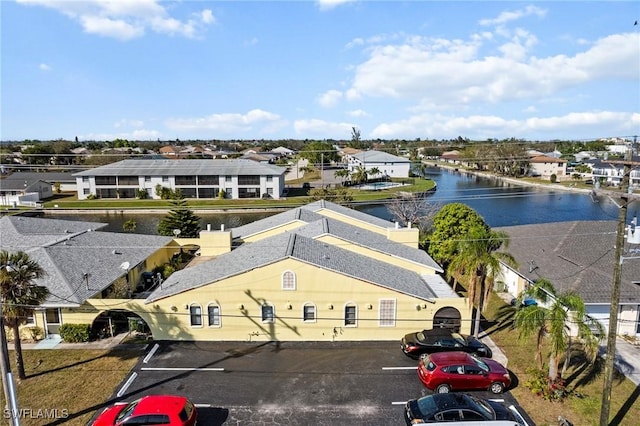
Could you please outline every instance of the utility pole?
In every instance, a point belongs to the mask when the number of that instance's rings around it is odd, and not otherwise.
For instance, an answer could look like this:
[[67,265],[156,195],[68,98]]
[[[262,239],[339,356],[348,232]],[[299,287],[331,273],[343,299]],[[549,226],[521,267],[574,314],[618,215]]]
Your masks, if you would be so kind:
[[18,407],[14,381],[11,371],[7,343],[2,302],[0,301],[0,368],[2,376],[2,381],[6,407],[10,410],[9,416],[10,422],[13,426],[20,426]]
[[[628,192],[630,180],[631,166],[639,164],[632,162],[633,148],[631,149],[627,150],[624,161],[609,161],[609,163],[620,164],[624,166],[621,185],[622,197],[622,202],[619,210],[615,251],[614,257],[615,263],[614,268],[609,318],[609,322],[605,363],[603,393],[600,416],[600,426],[609,426],[609,418],[616,346],[621,277],[621,271],[623,260],[624,239],[625,235],[627,210],[631,196]],[[636,139],[634,136],[634,147]]]

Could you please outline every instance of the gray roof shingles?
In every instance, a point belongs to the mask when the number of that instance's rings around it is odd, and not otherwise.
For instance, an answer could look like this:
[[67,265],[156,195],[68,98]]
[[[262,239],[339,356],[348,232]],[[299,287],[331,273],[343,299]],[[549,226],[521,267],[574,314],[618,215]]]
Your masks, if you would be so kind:
[[174,273],[146,299],[148,303],[195,288],[214,283],[223,279],[288,258],[293,258],[329,270],[422,299],[428,299],[436,297],[424,280],[417,274],[399,267],[376,261],[366,256],[358,254],[293,233],[284,233],[256,242],[240,246],[233,251],[222,255],[213,260]]
[[[581,295],[586,304],[609,304],[611,299],[611,291],[615,261],[614,256],[614,249],[616,241],[617,221],[572,221],[565,222],[493,228],[505,232],[510,236],[509,248],[503,249],[513,255],[520,264],[518,272],[529,280],[534,281],[539,278],[546,278],[551,282],[559,293],[574,291]],[[640,278],[640,259],[623,262],[621,282],[620,302],[624,304],[640,304]]]
[[121,264],[128,262],[131,269],[173,240],[169,237],[94,231],[107,225],[103,223],[6,216],[0,219],[0,247],[10,252],[24,251],[45,270],[46,275],[35,283],[49,288],[50,296],[42,306],[76,306],[103,290],[124,274]]
[[280,176],[286,172],[286,168],[274,165],[261,163],[245,159],[221,160],[179,160],[129,159],[73,174],[77,177],[88,176],[122,176],[126,175],[141,176],[212,175],[225,175],[229,176],[242,175],[257,175]]

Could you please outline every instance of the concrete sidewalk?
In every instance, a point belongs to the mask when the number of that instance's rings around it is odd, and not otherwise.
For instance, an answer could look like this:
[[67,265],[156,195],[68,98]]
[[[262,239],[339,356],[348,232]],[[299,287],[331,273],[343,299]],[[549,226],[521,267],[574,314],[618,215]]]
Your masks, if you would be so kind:
[[[124,347],[129,345],[122,345],[122,341],[130,335],[127,333],[122,333],[111,338],[107,338],[89,342],[81,343],[66,343],[58,338],[49,338],[33,343],[22,343],[22,349],[27,350],[65,349],[83,349],[88,350],[93,349],[97,349],[101,350],[113,348],[119,346]],[[14,350],[14,345],[9,341],[7,345],[9,350]],[[130,346],[142,346],[139,344],[133,344]]]

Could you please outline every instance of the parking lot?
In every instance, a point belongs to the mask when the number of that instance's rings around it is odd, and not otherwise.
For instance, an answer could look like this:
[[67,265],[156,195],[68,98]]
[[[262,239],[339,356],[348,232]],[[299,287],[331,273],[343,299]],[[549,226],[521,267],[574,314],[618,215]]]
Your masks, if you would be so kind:
[[[242,424],[333,425],[337,424],[378,425],[404,424],[403,415],[404,404],[409,399],[429,394],[416,376],[417,361],[402,355],[399,342],[360,342],[340,343],[318,342],[292,343],[210,342],[181,342],[153,344],[118,390],[118,396],[128,401],[150,394],[177,394],[186,396],[197,405],[200,425],[231,425]],[[487,392],[475,392],[479,396],[502,400],[508,405],[517,405],[509,393],[497,396]]]

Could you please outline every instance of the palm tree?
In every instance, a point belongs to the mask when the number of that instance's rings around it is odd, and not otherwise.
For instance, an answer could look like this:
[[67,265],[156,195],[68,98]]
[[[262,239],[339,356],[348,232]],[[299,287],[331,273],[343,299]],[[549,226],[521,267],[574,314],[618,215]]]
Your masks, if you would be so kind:
[[45,271],[23,251],[12,253],[3,250],[0,254],[0,294],[2,298],[4,320],[6,325],[12,329],[14,338],[15,354],[16,365],[19,379],[24,380],[26,376],[24,367],[19,329],[20,325],[24,324],[29,316],[33,314],[33,309],[43,303],[49,293],[46,287],[39,286],[33,283],[45,275]]
[[341,179],[341,183],[344,184],[345,179],[349,177],[349,173],[348,169],[344,168],[343,168],[336,170],[334,173],[334,177],[339,178]]
[[477,305],[475,316],[474,336],[478,338],[482,310],[485,308],[497,274],[499,274],[502,262],[512,266],[518,265],[513,256],[507,253],[496,251],[503,246],[508,247],[509,241],[508,236],[502,232],[493,231],[482,226],[476,226],[470,229],[465,239],[458,242],[456,254],[447,268],[447,274],[451,277],[458,279],[466,278],[470,306]]
[[369,172],[363,165],[358,165],[354,170],[351,175],[352,180],[357,184],[360,184],[366,182],[368,178]]
[[[536,357],[539,361],[541,368],[544,364],[542,357],[542,346],[545,338],[549,341],[550,349],[548,378],[552,381],[562,377],[567,368],[571,343],[571,323],[577,327],[577,334],[583,340],[586,350],[596,355],[598,346],[601,339],[597,336],[604,336],[603,327],[599,322],[586,315],[586,309],[582,298],[576,293],[571,291],[558,295],[552,283],[545,279],[540,279],[518,297],[516,304],[516,313],[514,317],[514,327],[520,330],[520,338],[527,338],[533,334],[537,335],[537,350]],[[532,297],[541,303],[535,305],[524,306],[521,302],[526,297]],[[559,361],[563,353],[566,357],[562,373],[558,371]]]
[[368,174],[373,177],[377,177],[377,176],[382,174],[379,168],[378,167],[374,167],[370,169],[369,168]]

